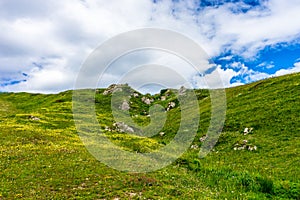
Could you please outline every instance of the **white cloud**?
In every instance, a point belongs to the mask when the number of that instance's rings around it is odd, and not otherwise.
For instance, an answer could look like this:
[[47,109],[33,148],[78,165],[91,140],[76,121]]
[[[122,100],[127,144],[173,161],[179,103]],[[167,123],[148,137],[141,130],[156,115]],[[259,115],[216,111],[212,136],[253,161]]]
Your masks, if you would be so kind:
[[239,73],[231,69],[222,69],[221,66],[217,66],[217,69],[210,74],[205,75],[204,77],[200,77],[196,76],[195,77],[194,81],[196,82],[196,86],[200,88],[222,88],[232,86],[240,85],[240,83],[233,83],[235,84],[230,83],[230,80],[234,77],[238,75]]
[[[2,18],[0,21],[0,28],[2,32],[0,36],[0,62],[1,79],[14,79],[23,78],[21,72],[29,74],[28,80],[19,84],[9,86],[5,86],[0,89],[6,91],[56,92],[57,91],[72,88],[77,73],[81,65],[92,50],[105,40],[121,32],[144,26],[150,16],[151,10],[148,6],[152,3],[148,1],[138,1],[134,3],[132,0],[123,1],[123,3],[90,0],[85,2],[68,0],[64,1],[51,1],[52,3],[46,5],[41,1],[33,1],[29,0],[27,6],[14,1],[1,1],[0,6],[0,11]],[[37,71],[33,70],[34,66],[33,62],[43,66]],[[52,57],[59,57],[64,63],[53,62]],[[51,64],[44,66],[44,60],[50,60]],[[47,14],[38,12],[40,6]],[[14,11],[16,8],[20,12],[9,12],[8,10]]]
[[273,75],[278,76],[284,75],[292,73],[300,72],[300,62],[296,62],[298,63],[295,63],[293,67],[286,69],[281,69],[277,71],[277,72]]
[[254,56],[258,51],[267,45],[271,45],[280,42],[289,42],[300,36],[300,21],[298,20],[300,16],[300,1],[296,0],[289,1],[279,0],[271,0],[265,3],[265,9],[260,7],[255,9],[250,10],[246,13],[233,13],[232,10],[238,10],[241,5],[240,3],[232,4],[225,4],[217,8],[206,8],[198,17],[198,21],[199,25],[202,29],[203,34],[211,36],[210,44],[214,47],[210,47],[209,50],[213,55],[218,55],[221,47],[224,45],[229,45],[235,53],[241,53],[243,56],[250,57]]
[[[233,13],[232,10],[237,10],[248,7],[242,3],[231,3],[222,5],[218,7],[210,7],[204,8],[199,12],[195,12],[196,1],[179,1],[175,3],[171,1],[159,1],[155,3],[149,0],[131,0],[115,1],[93,0],[67,0],[61,1],[51,0],[47,1],[31,0],[24,1],[10,0],[1,0],[0,5],[0,80],[14,80],[23,79],[22,72],[29,74],[26,82],[8,86],[0,86],[0,90],[13,91],[27,91],[54,92],[72,88],[75,79],[81,65],[94,48],[107,39],[123,32],[138,28],[150,27],[165,28],[177,31],[184,34],[198,42],[210,56],[219,55],[225,47],[247,58],[255,57],[257,51],[268,45],[273,45],[279,42],[292,42],[299,37],[300,29],[300,0],[272,0],[265,2],[262,7],[257,7],[246,12]],[[250,81],[257,80],[268,76],[267,74],[254,71],[243,66],[239,72],[231,69],[222,69],[218,67],[214,73],[219,72],[225,86],[229,86],[231,78],[244,73],[248,75]],[[154,59],[154,62],[164,62],[172,65],[178,70],[192,77],[191,72],[173,63],[177,60],[164,58],[165,59]],[[117,80],[120,76],[113,72],[104,76],[106,85],[111,80]],[[298,71],[299,64],[295,64],[294,68],[279,71],[275,74],[281,74]],[[129,70],[131,64],[136,64],[127,60],[129,68],[124,66],[123,71]],[[147,63],[149,58],[143,58],[138,62]],[[41,68],[36,70],[34,63],[41,64]],[[223,60],[228,60],[232,57],[224,57]],[[156,76],[154,72],[148,76]]]
[[[215,71],[211,74],[205,76],[206,81],[208,80],[210,83],[210,85],[216,85],[220,83],[216,82],[218,79],[214,77],[217,77],[219,73],[220,78],[221,77],[224,87],[230,87],[240,85],[244,83],[248,83],[268,78],[274,76],[279,76],[294,73],[300,72],[300,62],[295,63],[294,66],[287,69],[281,69],[276,72],[277,73],[271,74],[255,71],[251,69],[250,69],[242,63],[238,62],[231,64],[240,69],[237,71],[232,69],[226,68],[228,69],[222,69],[220,65],[218,66],[216,71]],[[207,86],[204,82],[201,78],[198,78],[199,82],[199,86],[203,85]],[[231,79],[235,77],[242,77],[233,83],[231,83]]]
[[5,90],[10,91],[17,91],[15,92],[24,91],[29,91],[39,93],[48,93],[59,92],[62,88],[67,89],[71,89],[73,84],[73,78],[75,74],[71,71],[66,68],[66,60],[59,58],[53,58],[51,59],[42,61],[43,65],[42,68],[36,66],[30,69],[28,78],[26,82],[21,82],[15,85],[8,85],[4,87]]
[[[229,87],[241,85],[245,83],[247,83],[263,79],[270,77],[270,75],[266,73],[260,72],[255,71],[251,69],[244,64],[240,62],[235,62],[231,64],[231,68],[225,68],[218,65],[216,70],[211,73],[212,74],[207,74],[206,76],[198,78],[198,87],[203,87],[203,85],[207,88],[214,88]],[[232,83],[232,78],[238,78],[233,82]]]

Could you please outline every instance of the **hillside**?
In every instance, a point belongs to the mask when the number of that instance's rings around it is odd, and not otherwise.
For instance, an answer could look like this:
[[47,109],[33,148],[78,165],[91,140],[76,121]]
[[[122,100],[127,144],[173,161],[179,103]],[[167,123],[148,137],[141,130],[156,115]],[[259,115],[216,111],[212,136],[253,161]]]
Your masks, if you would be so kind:
[[[78,135],[73,121],[72,104],[72,91],[68,91],[57,94],[0,93],[0,199],[157,199],[300,199],[300,158],[299,154],[300,146],[300,100],[300,73],[265,80],[242,86],[226,89],[227,103],[227,109],[225,125],[218,141],[212,152],[202,159],[197,156],[207,130],[210,118],[210,99],[208,90],[195,90],[200,105],[200,126],[191,148],[171,165],[158,171],[147,173],[133,173],[121,172],[110,168],[95,159],[86,149]],[[180,121],[180,109],[174,90],[162,90],[160,94],[152,95],[143,95],[136,92],[136,97],[132,97],[130,105],[123,104],[121,109],[128,109],[135,122],[140,125],[145,125],[149,123],[149,107],[158,102],[169,112],[164,128],[158,134],[148,138],[134,136],[122,132],[131,132],[130,127],[123,128],[115,124],[111,112],[111,95],[108,89],[97,89],[95,100],[97,117],[103,130],[110,140],[128,151],[140,153],[149,152],[162,147],[170,142],[175,135]]]

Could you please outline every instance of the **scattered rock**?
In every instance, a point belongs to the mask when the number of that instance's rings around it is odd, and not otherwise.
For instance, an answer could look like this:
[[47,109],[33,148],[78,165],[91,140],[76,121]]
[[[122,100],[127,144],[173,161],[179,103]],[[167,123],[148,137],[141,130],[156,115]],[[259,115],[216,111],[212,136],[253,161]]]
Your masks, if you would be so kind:
[[112,129],[107,126],[105,126],[104,130],[107,131],[108,131],[112,132]]
[[256,151],[257,149],[257,147],[255,146],[248,146],[248,150],[251,151]]
[[254,145],[248,144],[248,140],[242,140],[244,141],[235,144],[233,149],[236,150],[243,150],[256,151],[257,149],[258,148]]
[[124,100],[121,106],[121,110],[122,110],[126,111],[130,109],[130,106],[126,100]]
[[198,145],[194,144],[196,145],[191,145],[191,147],[189,148],[194,149],[198,149],[199,148]]
[[252,133],[253,129],[254,128],[248,128],[246,127],[243,132],[244,136],[245,135]]
[[136,97],[134,98],[139,97],[139,94],[137,93],[133,93],[133,97]]
[[160,132],[159,134],[161,137],[165,135],[165,133],[164,132]]
[[134,133],[134,129],[128,125],[123,122],[117,122],[113,124],[117,129],[117,131],[121,132]]
[[165,101],[166,100],[166,96],[161,96],[161,101]]
[[207,135],[204,135],[206,136],[202,136],[200,139],[200,142],[204,142],[207,138]]
[[35,121],[39,121],[41,119],[32,115],[31,114],[28,118],[31,120]]
[[171,110],[169,109],[175,108],[176,104],[175,102],[169,102],[168,104],[167,111]]
[[242,147],[234,147],[234,150],[241,150],[245,149],[245,146],[240,146]]
[[143,102],[148,105],[149,105],[155,100],[151,99],[150,99],[146,97],[142,97],[141,101],[142,99],[142,103]]

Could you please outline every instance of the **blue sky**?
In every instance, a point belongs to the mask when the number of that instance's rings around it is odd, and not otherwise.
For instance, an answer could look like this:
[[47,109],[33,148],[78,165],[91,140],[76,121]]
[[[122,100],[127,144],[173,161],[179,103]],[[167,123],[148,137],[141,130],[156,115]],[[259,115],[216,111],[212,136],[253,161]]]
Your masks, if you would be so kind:
[[[163,28],[176,31],[189,37],[198,43],[208,55],[213,66],[205,75],[208,80],[214,73],[218,73],[221,77],[224,87],[229,87],[248,83],[273,76],[277,76],[300,71],[300,0],[205,0],[199,1],[183,0],[125,0],[121,1],[87,0],[42,1],[30,0],[23,1],[15,0],[1,0],[0,5],[0,91],[53,93],[73,88],[78,73],[82,64],[93,50],[106,40],[123,32],[146,27]],[[146,53],[130,56],[122,61],[122,69],[116,66],[108,71],[103,77],[103,87],[118,81],[124,72],[130,70],[130,66],[134,66],[149,62],[168,65],[176,69],[187,71],[187,78],[197,87],[202,87],[201,82],[197,82],[197,74],[190,73],[183,63],[164,53]],[[149,72],[146,77],[155,76],[155,72]]]
[[[224,52],[219,55],[212,58],[213,62],[222,66],[221,69],[232,69],[237,72],[242,69],[242,64],[253,70],[257,72],[269,74],[275,74],[281,70],[290,70],[294,69],[294,64],[300,61],[299,57],[300,55],[300,44],[279,43],[275,46],[267,46],[261,50],[259,50],[254,58],[244,58],[236,54],[234,54],[229,50]],[[231,84],[236,83],[248,83],[253,81],[247,78],[247,74],[240,74],[233,77],[230,81]],[[229,60],[223,59],[225,57],[231,58]],[[236,67],[236,63],[240,63],[240,65]]]

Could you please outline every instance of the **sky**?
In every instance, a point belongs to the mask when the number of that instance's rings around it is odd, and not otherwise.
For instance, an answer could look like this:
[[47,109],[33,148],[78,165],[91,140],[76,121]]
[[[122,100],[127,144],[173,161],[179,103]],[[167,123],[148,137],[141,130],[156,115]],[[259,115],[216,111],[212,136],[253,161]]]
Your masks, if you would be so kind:
[[[224,87],[230,87],[245,84],[270,77],[283,75],[300,71],[300,0],[205,0],[199,1],[183,0],[113,0],[109,1],[99,0],[66,0],[62,1],[52,0],[0,0],[0,92],[24,92],[54,93],[75,88],[74,84],[80,68],[93,50],[106,40],[124,32],[144,28],[156,28],[172,30],[182,34],[192,39],[200,45],[209,57],[209,62],[214,66],[204,75],[208,78],[215,73],[219,73]],[[198,81],[199,75],[195,74],[181,61],[165,52],[146,52],[136,52],[119,61],[107,71],[99,87],[105,87],[121,79],[123,73],[130,71],[130,67],[149,63],[156,63],[169,66],[185,73],[188,80],[192,83],[193,87],[203,87],[202,83]],[[147,77],[155,76],[155,70],[147,70]]]

